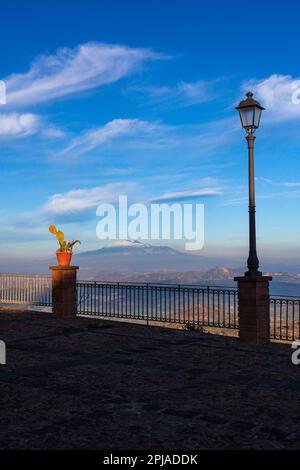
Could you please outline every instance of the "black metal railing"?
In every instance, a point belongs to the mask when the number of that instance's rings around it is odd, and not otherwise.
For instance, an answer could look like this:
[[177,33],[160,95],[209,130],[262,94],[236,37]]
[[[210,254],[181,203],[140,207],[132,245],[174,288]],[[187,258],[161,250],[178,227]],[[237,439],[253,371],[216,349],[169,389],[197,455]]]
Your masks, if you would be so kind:
[[[186,324],[192,327],[201,326],[238,329],[238,302],[237,289],[229,287],[192,286],[168,284],[157,284],[92,281],[77,281],[78,314],[82,316],[89,316],[126,319],[136,321]],[[0,274],[0,304],[22,305],[48,307],[52,307],[52,299],[51,276],[42,275]],[[292,341],[300,338],[300,298],[276,295],[270,295],[270,339]]]
[[300,298],[292,297],[284,297],[272,295],[270,298],[270,335],[271,339],[292,341],[300,338]]
[[78,297],[78,314],[86,316],[96,316],[114,318],[120,318],[132,320],[141,320],[148,322],[175,323],[213,327],[238,328],[237,299],[237,290],[233,288],[221,288],[186,286],[182,285],[118,283],[110,282],[85,282],[79,281],[77,285]]
[[9,274],[0,274],[0,304],[17,304],[37,306],[52,306],[52,298],[51,277],[44,275],[31,275]]

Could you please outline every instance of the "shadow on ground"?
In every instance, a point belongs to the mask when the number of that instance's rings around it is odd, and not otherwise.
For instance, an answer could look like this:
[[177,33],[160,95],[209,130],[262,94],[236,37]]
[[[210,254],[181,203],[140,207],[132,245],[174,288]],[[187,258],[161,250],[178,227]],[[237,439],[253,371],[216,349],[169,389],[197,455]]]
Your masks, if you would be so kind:
[[7,343],[7,365],[0,367],[1,422],[0,441],[1,449],[187,449],[296,449],[300,447],[300,366],[292,366],[290,346],[273,344],[263,348],[244,345],[234,338],[99,320],[77,319],[59,319],[48,313],[26,312],[3,309],[0,314],[0,338]]

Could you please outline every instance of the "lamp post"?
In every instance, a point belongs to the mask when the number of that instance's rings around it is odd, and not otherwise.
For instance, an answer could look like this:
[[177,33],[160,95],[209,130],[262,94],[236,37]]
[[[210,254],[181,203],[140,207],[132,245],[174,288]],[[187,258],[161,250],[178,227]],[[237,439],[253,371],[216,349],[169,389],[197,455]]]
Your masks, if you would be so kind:
[[247,99],[241,101],[236,108],[239,112],[242,126],[247,132],[246,138],[248,145],[249,194],[249,256],[247,262],[248,270],[244,276],[234,278],[238,283],[238,301],[239,323],[239,334],[240,340],[251,342],[258,344],[268,343],[270,339],[270,331],[269,310],[270,306],[269,287],[269,282],[273,279],[269,276],[263,276],[259,269],[259,262],[256,250],[255,204],[254,167],[254,146],[255,138],[254,133],[259,126],[262,110],[264,109],[259,102],[253,99],[253,93],[247,92]]
[[262,276],[262,273],[258,270],[259,266],[259,262],[256,249],[256,236],[255,213],[255,196],[254,173],[254,145],[255,139],[254,132],[259,126],[261,115],[263,108],[258,101],[254,100],[252,92],[247,92],[247,100],[242,100],[236,108],[239,113],[242,126],[247,132],[246,138],[248,145],[248,161],[249,183],[249,254],[247,262],[248,271],[245,274],[245,276]]

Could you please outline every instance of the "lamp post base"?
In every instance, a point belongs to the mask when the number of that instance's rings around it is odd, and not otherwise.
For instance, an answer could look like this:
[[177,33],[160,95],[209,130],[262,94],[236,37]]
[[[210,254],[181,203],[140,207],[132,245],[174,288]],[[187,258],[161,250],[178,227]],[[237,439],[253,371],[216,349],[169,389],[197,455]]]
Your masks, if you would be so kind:
[[270,321],[269,304],[269,282],[273,278],[268,276],[260,276],[246,275],[243,277],[235,277],[234,280],[238,282],[239,322],[239,336],[241,341],[249,342],[257,344],[262,344],[270,342],[270,329],[269,325]]

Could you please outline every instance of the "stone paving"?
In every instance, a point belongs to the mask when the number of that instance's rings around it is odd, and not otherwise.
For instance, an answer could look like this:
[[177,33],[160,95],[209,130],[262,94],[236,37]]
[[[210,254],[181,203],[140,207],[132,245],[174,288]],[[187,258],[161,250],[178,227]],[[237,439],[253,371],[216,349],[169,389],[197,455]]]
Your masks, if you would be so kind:
[[237,339],[207,334],[99,320],[55,318],[52,314],[3,309],[0,314],[0,338],[7,343],[7,365],[0,367],[1,426],[0,431],[0,449],[116,449],[126,450],[149,449],[191,450],[212,449],[300,449],[300,366],[291,365],[291,346],[278,344],[262,347],[255,347],[240,343]]

